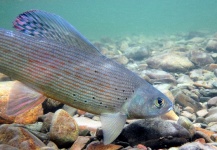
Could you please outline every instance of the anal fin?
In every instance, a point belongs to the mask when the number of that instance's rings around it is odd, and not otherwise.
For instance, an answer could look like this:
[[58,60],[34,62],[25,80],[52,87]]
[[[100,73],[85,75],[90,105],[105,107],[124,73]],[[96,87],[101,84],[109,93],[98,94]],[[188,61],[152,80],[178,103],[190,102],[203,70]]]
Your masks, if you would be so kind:
[[7,106],[7,115],[13,116],[21,114],[27,111],[43,102],[46,98],[45,96],[41,94],[26,86],[20,82],[16,81],[11,89],[9,96],[9,98]]
[[104,145],[110,144],[112,142],[118,137],[122,130],[126,122],[127,116],[124,114],[120,113],[116,113],[114,114],[101,114],[100,118],[102,123],[102,127],[104,140],[103,139]]

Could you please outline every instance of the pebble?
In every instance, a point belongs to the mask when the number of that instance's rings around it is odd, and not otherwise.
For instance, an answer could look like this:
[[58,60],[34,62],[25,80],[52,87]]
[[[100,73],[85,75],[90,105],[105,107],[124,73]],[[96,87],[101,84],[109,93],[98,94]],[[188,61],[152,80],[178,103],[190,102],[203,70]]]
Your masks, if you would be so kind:
[[69,150],[80,150],[84,149],[86,145],[90,140],[90,136],[78,136],[77,140],[75,141]]
[[67,144],[69,146],[77,139],[78,135],[79,132],[77,123],[76,122],[67,112],[62,109],[60,109],[55,112],[51,122],[50,130],[49,134],[50,140],[51,140],[57,144],[57,145],[61,147],[66,146],[67,148]]
[[203,109],[196,112],[196,113],[198,117],[205,117],[208,113],[209,112],[205,109]]
[[217,96],[214,97],[208,100],[207,104],[208,108],[209,108],[217,106]]

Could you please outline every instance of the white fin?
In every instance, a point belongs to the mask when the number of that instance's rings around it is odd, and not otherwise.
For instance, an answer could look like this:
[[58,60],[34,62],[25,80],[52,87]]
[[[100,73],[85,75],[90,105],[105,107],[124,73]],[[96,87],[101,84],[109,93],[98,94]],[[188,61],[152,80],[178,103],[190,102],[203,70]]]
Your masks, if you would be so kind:
[[116,114],[101,114],[100,118],[102,123],[103,134],[104,140],[103,139],[104,145],[110,144],[112,142],[118,137],[122,130],[126,122],[127,116],[124,114],[118,113],[114,113]]
[[13,86],[10,92],[9,97],[7,108],[7,115],[13,116],[21,114],[27,111],[43,102],[46,98],[46,97],[39,93],[33,90],[21,83],[17,81],[16,81]]

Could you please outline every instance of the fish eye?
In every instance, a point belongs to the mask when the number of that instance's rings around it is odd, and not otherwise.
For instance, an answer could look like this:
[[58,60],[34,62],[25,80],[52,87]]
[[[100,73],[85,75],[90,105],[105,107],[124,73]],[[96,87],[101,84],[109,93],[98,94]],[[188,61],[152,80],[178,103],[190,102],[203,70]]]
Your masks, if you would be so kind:
[[155,99],[154,103],[157,108],[162,108],[160,107],[164,106],[164,99],[163,99],[159,97],[156,99]]

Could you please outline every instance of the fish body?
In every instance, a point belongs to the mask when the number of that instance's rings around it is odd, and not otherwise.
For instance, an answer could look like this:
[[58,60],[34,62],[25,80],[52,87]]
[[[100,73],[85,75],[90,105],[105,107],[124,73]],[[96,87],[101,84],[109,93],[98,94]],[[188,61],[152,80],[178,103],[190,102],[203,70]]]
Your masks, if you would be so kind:
[[[110,124],[103,127],[104,139],[105,144],[112,142],[120,133],[124,125],[127,118],[143,118],[161,115],[169,111],[172,107],[172,102],[163,94],[143,79],[123,66],[108,58],[103,55],[84,37],[72,26],[67,22],[58,16],[41,11],[35,10],[23,13],[14,21],[14,27],[19,31],[13,31],[0,29],[0,72],[1,72],[21,82],[26,86],[36,91],[33,96],[28,96],[32,101],[26,102],[26,98],[22,97],[15,102],[11,102],[9,110],[13,115],[17,112],[23,112],[20,103],[29,103],[25,108],[26,110],[38,103],[38,99],[43,97],[48,97],[82,110],[101,115],[102,124]],[[25,88],[19,88],[26,92]],[[113,132],[109,132],[113,128]]]

